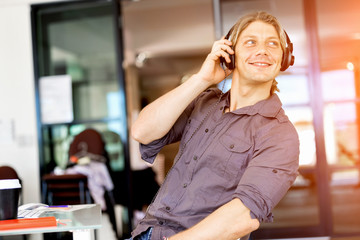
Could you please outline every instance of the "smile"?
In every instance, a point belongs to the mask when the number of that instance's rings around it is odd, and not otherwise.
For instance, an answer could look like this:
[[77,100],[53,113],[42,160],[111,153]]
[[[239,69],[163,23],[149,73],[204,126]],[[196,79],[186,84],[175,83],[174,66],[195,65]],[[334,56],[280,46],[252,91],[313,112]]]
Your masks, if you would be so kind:
[[252,65],[263,67],[271,66],[272,65],[268,63],[258,62],[249,63]]

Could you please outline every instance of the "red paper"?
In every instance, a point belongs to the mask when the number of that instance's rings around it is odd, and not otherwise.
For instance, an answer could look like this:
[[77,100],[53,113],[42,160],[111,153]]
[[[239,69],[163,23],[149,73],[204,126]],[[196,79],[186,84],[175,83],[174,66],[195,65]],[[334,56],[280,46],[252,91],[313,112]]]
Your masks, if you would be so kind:
[[57,225],[56,218],[54,217],[42,217],[38,218],[32,218],[18,219],[4,220],[0,221],[0,231],[5,230],[23,229],[32,228],[52,227],[56,227]]

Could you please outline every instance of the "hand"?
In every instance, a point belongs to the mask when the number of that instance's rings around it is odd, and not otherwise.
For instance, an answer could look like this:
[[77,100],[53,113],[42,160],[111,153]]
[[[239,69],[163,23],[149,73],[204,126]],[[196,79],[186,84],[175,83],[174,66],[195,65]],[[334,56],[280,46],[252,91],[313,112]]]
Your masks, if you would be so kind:
[[233,49],[231,48],[232,42],[228,40],[224,36],[219,40],[214,42],[212,49],[205,60],[200,70],[197,74],[203,79],[211,83],[211,84],[216,84],[220,82],[224,79],[231,74],[232,70],[227,69],[223,69],[220,64],[220,57],[223,57],[228,64],[231,61],[229,55],[235,53]]

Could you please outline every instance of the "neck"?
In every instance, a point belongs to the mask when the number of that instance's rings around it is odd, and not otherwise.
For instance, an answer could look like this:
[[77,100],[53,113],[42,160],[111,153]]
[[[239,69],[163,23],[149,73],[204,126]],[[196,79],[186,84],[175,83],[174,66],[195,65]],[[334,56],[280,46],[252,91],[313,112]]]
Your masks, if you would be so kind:
[[270,91],[272,83],[273,82],[269,82],[261,84],[254,86],[245,85],[233,80],[230,92],[231,93],[230,98],[230,111],[233,111],[240,108],[253,105],[262,100],[266,99],[270,97]]

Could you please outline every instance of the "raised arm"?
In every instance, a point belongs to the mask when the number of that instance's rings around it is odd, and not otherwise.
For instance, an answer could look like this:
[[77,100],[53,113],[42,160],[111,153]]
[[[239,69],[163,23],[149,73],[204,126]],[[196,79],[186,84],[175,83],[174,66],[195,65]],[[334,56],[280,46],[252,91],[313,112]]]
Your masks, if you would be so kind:
[[194,75],[184,83],[176,88],[157,99],[145,107],[140,113],[138,118],[133,125],[131,130],[133,138],[141,143],[146,144],[162,137],[167,133],[184,110],[190,104],[192,100],[208,87],[209,85],[198,76]]
[[230,59],[228,53],[233,54],[234,53],[230,46],[231,42],[223,38],[220,40],[215,42],[210,53],[207,57],[198,73],[190,77],[186,82],[152,102],[141,111],[138,118],[132,126],[131,133],[134,138],[141,143],[146,144],[162,137],[169,131],[181,114],[190,103],[194,99],[202,92],[212,85],[220,82],[232,72],[227,70],[225,74],[224,70],[221,68],[219,59],[222,55],[229,63]]

